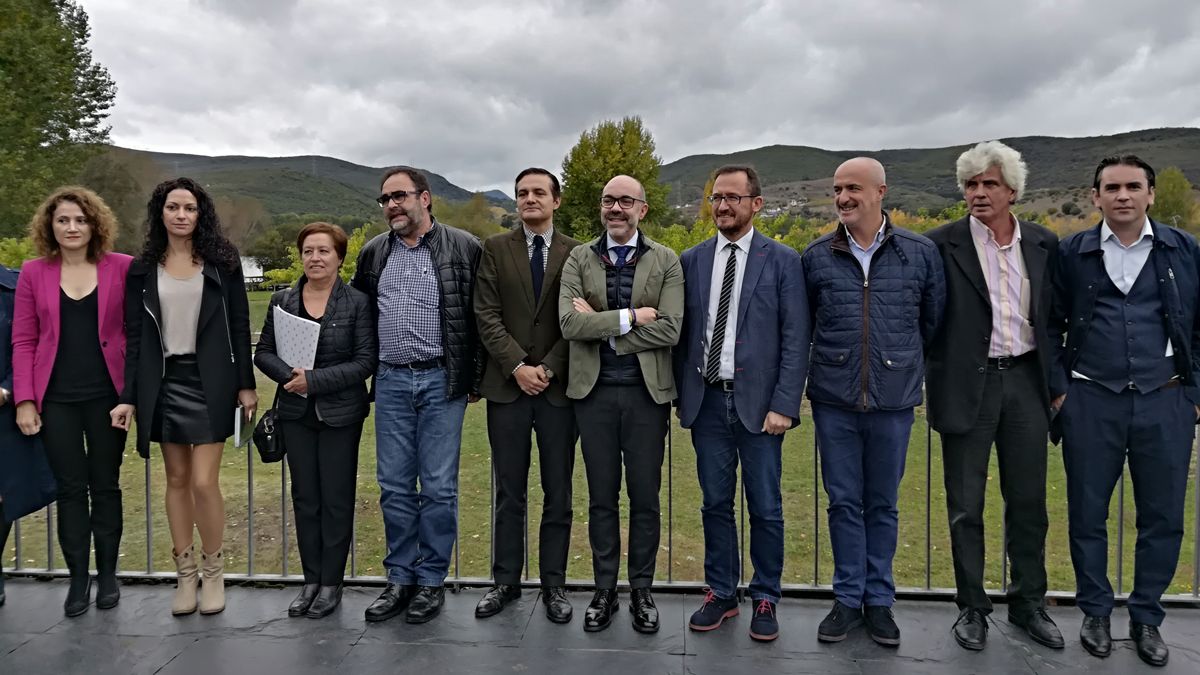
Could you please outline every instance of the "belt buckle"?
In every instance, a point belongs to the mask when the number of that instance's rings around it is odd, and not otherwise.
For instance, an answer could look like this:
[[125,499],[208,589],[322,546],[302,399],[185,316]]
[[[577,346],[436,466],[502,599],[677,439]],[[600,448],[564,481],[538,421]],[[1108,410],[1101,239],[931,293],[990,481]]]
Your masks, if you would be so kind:
[[734,380],[720,380],[720,386],[723,392],[728,393],[732,393],[734,390]]
[[1002,356],[996,358],[996,366],[997,370],[1006,370],[1012,368],[1015,357],[1009,356]]

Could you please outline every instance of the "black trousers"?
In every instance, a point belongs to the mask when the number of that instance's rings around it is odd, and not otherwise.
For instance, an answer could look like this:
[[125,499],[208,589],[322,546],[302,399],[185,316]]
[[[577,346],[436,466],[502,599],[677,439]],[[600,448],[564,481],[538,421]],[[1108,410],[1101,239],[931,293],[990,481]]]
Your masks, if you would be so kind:
[[87,575],[89,568],[90,549],[94,538],[97,571],[101,576],[116,574],[123,519],[119,478],[127,432],[112,427],[109,412],[118,402],[113,395],[78,403],[43,402],[42,437],[49,464],[57,482],[57,528],[59,541],[67,568],[73,576]]
[[524,561],[525,520],[527,512],[527,489],[532,447],[531,433],[536,431],[541,483],[544,495],[539,538],[539,577],[544,586],[560,586],[564,584],[572,521],[572,479],[577,435],[574,410],[570,405],[559,407],[551,404],[544,395],[532,396],[522,394],[512,403],[487,402],[487,419],[496,489],[493,541],[494,555],[492,571],[496,583],[514,585],[519,583]]
[[631,386],[596,385],[588,396],[575,404],[589,491],[589,534],[592,551],[596,588],[616,588],[621,555],[619,503],[623,464],[629,503],[628,575],[631,588],[649,588],[653,582],[660,536],[660,513],[659,494],[670,405],[655,403],[643,385]]
[[973,429],[963,434],[941,434],[945,483],[956,586],[956,600],[960,608],[976,608],[990,613],[992,606],[983,585],[985,550],[983,512],[991,447],[995,443],[1007,534],[1005,545],[1010,562],[1009,615],[1023,617],[1043,606],[1047,587],[1045,564],[1045,540],[1048,527],[1046,488],[1048,419],[1042,407],[1041,380],[1037,361],[1032,355],[1006,371],[988,367],[979,416]]
[[299,420],[280,420],[280,429],[287,452],[298,545],[305,582],[310,584],[335,585],[342,582],[352,539],[359,446],[364,421],[341,427],[333,427],[319,421],[311,409]]

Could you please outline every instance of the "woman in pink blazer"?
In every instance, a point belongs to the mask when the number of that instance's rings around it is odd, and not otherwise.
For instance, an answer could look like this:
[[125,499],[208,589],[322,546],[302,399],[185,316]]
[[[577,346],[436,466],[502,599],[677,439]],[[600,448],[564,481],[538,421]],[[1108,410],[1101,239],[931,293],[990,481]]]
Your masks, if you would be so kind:
[[122,531],[122,510],[119,477],[126,432],[112,427],[110,414],[124,385],[125,338],[124,321],[125,280],[132,257],[110,252],[118,225],[109,207],[94,192],[77,186],[58,189],[36,210],[29,231],[41,257],[23,264],[16,291],[13,327],[13,394],[18,428],[26,435],[41,434],[47,456],[58,485],[58,538],[72,582],[63,608],[69,617],[85,613],[90,603],[89,557],[94,538],[98,587],[96,606],[104,610],[116,606],[120,595],[116,577],[119,544]]

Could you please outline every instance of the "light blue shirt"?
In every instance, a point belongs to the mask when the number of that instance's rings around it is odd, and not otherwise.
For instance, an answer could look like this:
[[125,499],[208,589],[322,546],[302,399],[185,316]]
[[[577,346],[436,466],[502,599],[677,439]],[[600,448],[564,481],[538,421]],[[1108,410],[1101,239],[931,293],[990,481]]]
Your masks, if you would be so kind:
[[862,268],[864,279],[868,278],[872,257],[883,241],[885,228],[887,220],[885,216],[870,246],[866,248],[861,247],[846,227],[846,234],[850,244],[850,250]]

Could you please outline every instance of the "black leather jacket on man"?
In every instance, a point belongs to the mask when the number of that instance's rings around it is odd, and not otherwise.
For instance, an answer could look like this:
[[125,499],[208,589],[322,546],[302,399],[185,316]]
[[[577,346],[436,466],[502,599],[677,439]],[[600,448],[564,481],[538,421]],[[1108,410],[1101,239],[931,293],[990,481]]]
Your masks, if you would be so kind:
[[[442,342],[447,378],[448,399],[477,393],[483,364],[483,354],[472,309],[475,279],[483,248],[478,239],[469,233],[434,220],[434,226],[424,238],[438,273]],[[375,236],[360,251],[351,285],[369,296],[377,310],[377,284],[390,255],[395,235],[389,232]]]

